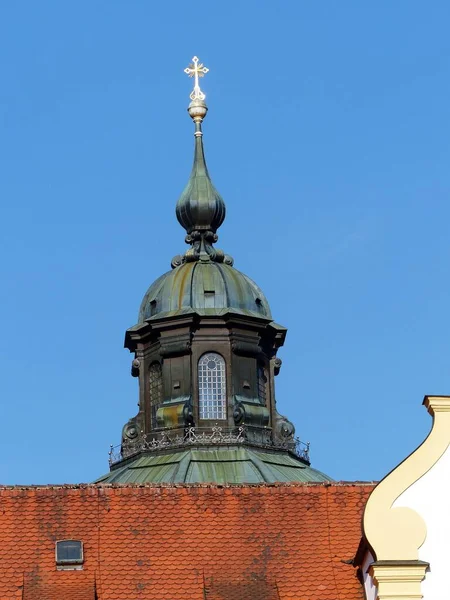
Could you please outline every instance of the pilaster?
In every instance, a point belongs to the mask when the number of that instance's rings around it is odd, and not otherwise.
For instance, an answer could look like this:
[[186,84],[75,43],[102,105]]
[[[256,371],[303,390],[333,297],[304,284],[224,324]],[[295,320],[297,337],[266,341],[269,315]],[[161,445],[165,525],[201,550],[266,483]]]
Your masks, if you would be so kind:
[[378,589],[377,600],[419,600],[423,598],[421,591],[421,583],[425,577],[425,573],[430,564],[419,560],[407,561],[395,560],[393,561],[377,561],[372,564],[369,569],[369,573]]

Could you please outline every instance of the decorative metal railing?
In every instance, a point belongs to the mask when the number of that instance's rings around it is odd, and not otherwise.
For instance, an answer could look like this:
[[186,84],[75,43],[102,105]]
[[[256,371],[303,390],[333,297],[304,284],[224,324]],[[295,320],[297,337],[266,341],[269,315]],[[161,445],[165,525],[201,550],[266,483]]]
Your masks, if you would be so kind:
[[237,445],[246,444],[263,448],[288,450],[309,464],[309,452],[310,444],[302,442],[297,438],[287,437],[276,437],[272,429],[251,427],[243,425],[238,427],[230,428],[215,426],[208,428],[190,427],[166,430],[149,434],[142,434],[133,440],[126,440],[120,445],[115,446],[111,445],[109,453],[109,466],[142,452],[149,452],[167,449],[181,448],[191,446]]

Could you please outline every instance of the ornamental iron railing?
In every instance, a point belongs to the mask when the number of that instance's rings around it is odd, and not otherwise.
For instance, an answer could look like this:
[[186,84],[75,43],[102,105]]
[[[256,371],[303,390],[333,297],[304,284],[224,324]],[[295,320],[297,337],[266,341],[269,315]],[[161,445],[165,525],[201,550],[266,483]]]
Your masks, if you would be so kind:
[[170,429],[137,436],[136,439],[123,441],[120,445],[115,446],[111,445],[109,453],[109,462],[110,466],[140,453],[195,446],[241,445],[250,445],[268,449],[279,449],[288,451],[309,464],[309,454],[310,444],[302,442],[298,438],[288,437],[277,437],[271,428],[260,428],[245,426],[226,428],[217,425],[209,428],[193,427],[188,427],[181,429]]

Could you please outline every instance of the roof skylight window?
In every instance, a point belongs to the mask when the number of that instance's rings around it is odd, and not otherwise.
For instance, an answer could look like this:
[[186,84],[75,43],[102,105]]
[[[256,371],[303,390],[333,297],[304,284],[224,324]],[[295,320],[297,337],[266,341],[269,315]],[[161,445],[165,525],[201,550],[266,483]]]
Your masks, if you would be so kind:
[[83,543],[78,540],[62,540],[56,542],[55,552],[56,556],[56,562],[58,570],[69,569],[82,569],[82,564],[84,559],[83,552]]

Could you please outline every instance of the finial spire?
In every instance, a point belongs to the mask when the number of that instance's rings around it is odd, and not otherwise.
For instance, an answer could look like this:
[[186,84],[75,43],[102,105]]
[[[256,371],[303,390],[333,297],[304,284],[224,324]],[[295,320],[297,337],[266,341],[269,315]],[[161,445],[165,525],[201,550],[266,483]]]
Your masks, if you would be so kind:
[[186,241],[191,247],[184,255],[175,257],[171,263],[174,268],[186,261],[190,262],[199,260],[221,262],[232,265],[232,258],[212,246],[217,240],[216,232],[225,218],[225,204],[222,198],[213,185],[207,169],[204,153],[201,124],[208,111],[205,101],[205,95],[199,84],[199,78],[204,76],[210,70],[199,62],[198,56],[194,56],[191,64],[183,71],[188,75],[194,78],[194,88],[190,95],[191,100],[188,111],[195,124],[195,140],[194,163],[189,180],[177,203],[176,210],[177,219],[187,232]]
[[202,133],[201,124],[207,113],[208,109],[205,102],[205,94],[201,89],[199,83],[199,78],[204,76],[210,70],[201,63],[200,64],[198,57],[194,56],[191,64],[183,70],[188,76],[194,78],[194,88],[190,95],[191,101],[188,108],[188,111],[196,126],[195,133],[195,137],[201,137]]
[[204,76],[205,74],[209,72],[209,69],[203,65],[203,63],[199,64],[199,60],[197,56],[192,57],[192,63],[183,71],[190,77],[194,77],[194,88],[190,95],[191,101],[198,100],[205,101],[205,94],[201,90],[199,84],[199,78]]

